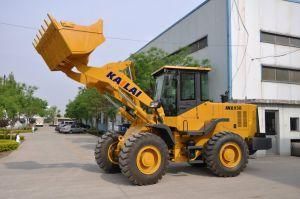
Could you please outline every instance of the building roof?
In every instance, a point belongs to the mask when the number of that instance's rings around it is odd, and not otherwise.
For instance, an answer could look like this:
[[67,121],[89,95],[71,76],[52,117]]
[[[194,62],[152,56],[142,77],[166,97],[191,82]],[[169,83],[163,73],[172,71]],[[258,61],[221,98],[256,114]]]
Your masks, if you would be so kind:
[[264,104],[281,105],[289,105],[300,106],[300,100],[288,100],[272,99],[236,99],[234,100],[233,101],[233,102],[238,103],[243,103],[260,104]]
[[145,45],[135,52],[136,53],[138,53],[140,51],[155,40],[168,31],[179,23],[192,14],[197,10],[203,6],[208,2],[211,0],[206,0],[203,2],[198,6],[191,11],[187,14],[181,18],[172,25],[165,30],[157,36],[147,43]]
[[208,72],[212,69],[211,68],[205,67],[197,67],[181,66],[164,66],[160,68],[151,74],[153,76],[154,76],[160,73],[165,69],[183,70],[198,71],[204,71]]

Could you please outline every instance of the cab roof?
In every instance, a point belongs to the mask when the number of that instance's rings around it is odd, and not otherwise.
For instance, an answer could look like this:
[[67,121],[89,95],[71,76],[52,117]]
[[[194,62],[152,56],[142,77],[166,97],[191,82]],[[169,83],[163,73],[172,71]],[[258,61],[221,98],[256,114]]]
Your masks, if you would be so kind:
[[183,66],[164,66],[160,68],[151,74],[152,76],[156,76],[161,73],[163,73],[165,69],[174,70],[179,70],[196,71],[201,71],[208,72],[212,69],[211,68],[205,67],[200,67],[202,66],[197,67]]

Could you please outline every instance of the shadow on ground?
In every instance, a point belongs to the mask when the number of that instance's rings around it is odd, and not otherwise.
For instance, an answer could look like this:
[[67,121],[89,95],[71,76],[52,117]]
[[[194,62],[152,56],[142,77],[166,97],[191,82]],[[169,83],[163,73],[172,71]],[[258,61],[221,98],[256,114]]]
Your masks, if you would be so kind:
[[[43,164],[33,161],[25,161],[23,162],[11,162],[5,163],[5,167],[9,169],[24,170],[48,169],[57,168],[67,168],[65,169],[72,168],[77,168],[100,175],[101,178],[106,181],[114,184],[125,185],[130,185],[130,183],[126,177],[125,177],[120,173],[109,174],[105,173],[95,164],[91,164],[69,163],[71,162],[63,163]],[[177,177],[182,177],[190,175],[209,176],[214,176],[205,168],[199,168],[190,166],[186,164],[172,164],[168,167],[167,171],[167,175],[169,175]]]
[[12,162],[4,163],[6,167],[6,168],[10,169],[25,170],[46,169],[57,168],[78,168],[89,172],[100,173],[101,173],[98,166],[95,164],[88,164],[70,163],[61,163],[47,164],[43,164],[33,161],[25,161],[23,162]]
[[167,171],[168,174],[174,176],[183,176],[194,175],[205,176],[209,176],[214,177],[214,175],[205,167],[203,167],[191,166],[185,163],[171,163],[168,168]]
[[[191,175],[204,176],[209,176],[214,177],[209,171],[209,170],[205,168],[201,168],[193,167],[187,164],[170,164],[167,170],[167,175],[172,175],[170,176],[178,177],[178,180],[180,180],[179,178]],[[102,173],[101,176],[102,179],[111,183],[121,185],[131,185],[131,184],[127,178],[123,175],[121,173],[117,173],[113,174]]]
[[[259,161],[255,160],[250,163],[243,173],[243,175],[250,175],[254,176],[268,180],[274,181],[299,188],[300,186],[300,179],[296,176],[300,176],[298,166],[294,165],[287,170],[282,168],[282,165],[273,165],[272,169],[268,169],[269,164],[274,164],[275,161]],[[65,163],[43,164],[33,161],[25,161],[23,162],[8,162],[3,164],[9,169],[24,170],[46,169],[59,168],[76,168],[81,169],[85,171],[94,173],[99,175],[104,180],[113,184],[126,185],[130,185],[129,180],[120,173],[112,174],[105,173],[95,164],[89,164],[71,163],[69,162]],[[206,168],[194,167],[184,163],[180,164],[170,164],[167,170],[167,175],[172,176],[178,178],[179,181],[181,177],[183,177],[192,175],[201,177],[199,176],[216,177]],[[276,174],[284,172],[286,175],[278,175]]]

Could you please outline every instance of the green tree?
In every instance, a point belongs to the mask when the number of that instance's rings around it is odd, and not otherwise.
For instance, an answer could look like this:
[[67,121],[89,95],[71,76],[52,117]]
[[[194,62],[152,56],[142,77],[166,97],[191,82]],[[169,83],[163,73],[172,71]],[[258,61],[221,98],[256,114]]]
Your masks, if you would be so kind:
[[149,51],[133,54],[129,58],[134,64],[136,79],[135,81],[141,88],[143,90],[151,96],[153,95],[155,84],[154,78],[151,75],[153,72],[163,66],[170,65],[178,66],[176,65],[185,66],[193,66],[195,67],[200,65],[198,61],[187,55],[187,49],[183,49],[174,55],[170,55],[166,52],[160,49],[156,48],[152,48],[148,50]]
[[111,119],[114,124],[115,120],[115,117],[117,113],[118,110],[114,107],[105,99],[103,95],[99,94],[99,92],[94,88],[90,88],[88,89],[84,88],[80,88],[78,93],[74,100],[71,101],[67,104],[66,109],[66,116],[68,117],[75,118],[82,121],[82,120],[86,122],[89,121],[91,122],[93,128],[93,117],[96,121],[96,126],[99,122],[101,113],[104,113],[104,116]]
[[111,120],[112,124],[112,131],[114,131],[114,127],[116,116],[118,111],[115,107],[111,107],[105,110],[107,111],[105,112],[108,118]]
[[79,120],[84,120],[86,123],[89,119],[88,106],[88,102],[85,100],[84,93],[80,90],[74,100],[70,101],[69,102],[66,107],[66,116],[71,118],[75,118]]
[[98,124],[100,117],[101,112],[107,112],[107,111],[111,106],[103,96],[99,94],[99,92],[94,88],[90,88],[92,89],[86,89],[84,90],[85,94],[85,100],[89,102],[87,107],[90,119],[91,118],[95,118],[96,120],[96,125]]
[[100,95],[96,88],[92,88],[88,89],[84,88],[80,88],[78,93],[74,100],[71,101],[67,104],[66,109],[66,116],[68,117],[75,118],[79,120],[84,120],[85,122],[90,121],[93,126],[93,118],[97,119],[96,120],[96,125],[99,121],[100,117],[100,113],[103,112],[105,113],[111,106],[102,95]]
[[47,122],[52,123],[54,122],[54,118],[57,117],[58,114],[60,114],[60,110],[57,110],[59,109],[55,106],[51,106],[47,108],[45,112],[46,112],[46,118]]
[[9,77],[4,76],[4,77],[0,79],[0,107],[1,107],[6,110],[7,114],[9,118],[13,118],[17,116],[17,113],[21,111],[22,107],[22,101],[23,101],[25,85],[21,84],[18,84],[15,80],[13,75],[12,73],[7,76]]
[[0,119],[3,119],[5,116],[5,109],[4,108],[0,106]]
[[0,105],[1,109],[5,110],[8,116],[11,120],[17,118],[17,116],[21,114],[25,114],[26,116],[31,117],[36,114],[43,116],[47,105],[46,101],[34,96],[34,94],[37,88],[32,86],[28,86],[22,83],[18,83],[15,79],[12,73],[7,76],[0,77]]

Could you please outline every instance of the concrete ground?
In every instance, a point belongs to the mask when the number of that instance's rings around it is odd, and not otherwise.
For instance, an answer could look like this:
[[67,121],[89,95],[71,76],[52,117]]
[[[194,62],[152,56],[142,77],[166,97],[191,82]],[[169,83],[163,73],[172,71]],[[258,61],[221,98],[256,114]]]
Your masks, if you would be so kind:
[[168,172],[158,184],[147,186],[132,186],[122,174],[105,174],[99,169],[94,160],[93,151],[97,138],[87,134],[72,134],[68,135],[55,133],[52,127],[41,128],[36,134],[26,134],[26,140],[18,149],[7,156],[0,159],[0,198],[6,199],[13,198],[20,198],[24,199],[29,198],[90,198],[88,199],[97,198],[157,198],[231,198],[300,198],[300,158],[292,157],[270,157],[251,159],[245,171],[237,177],[233,178],[222,178],[213,176],[207,169],[191,167],[185,164],[173,165],[169,166]]

